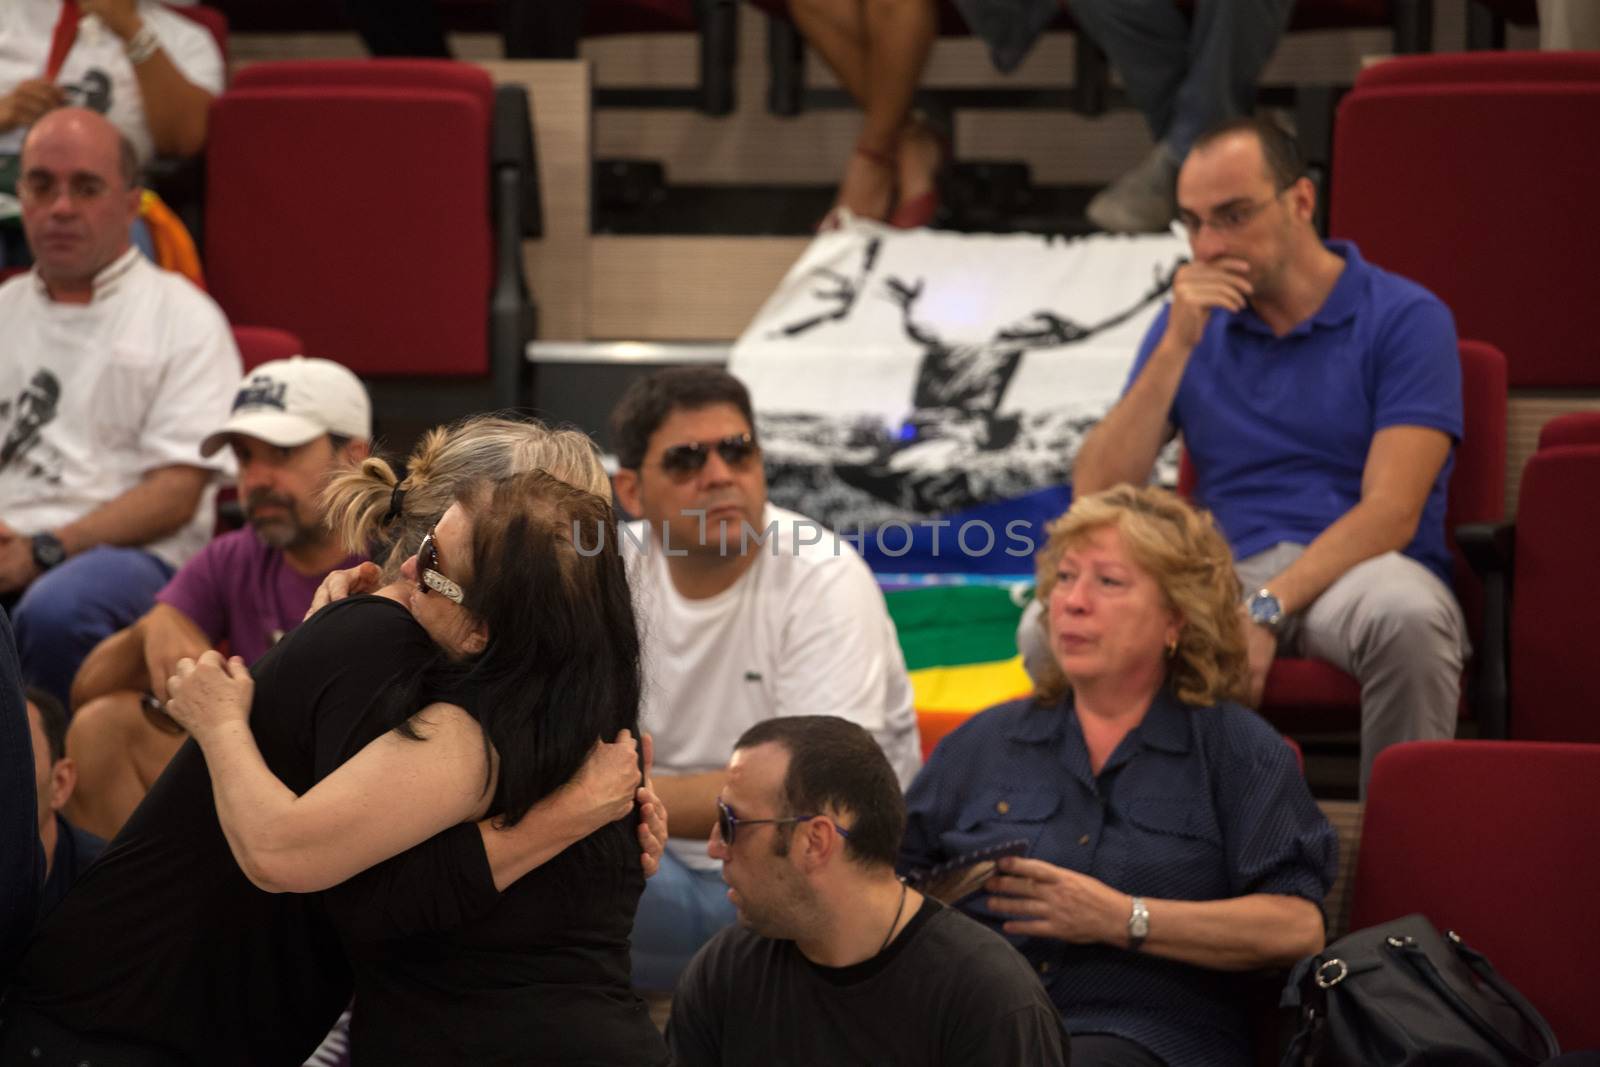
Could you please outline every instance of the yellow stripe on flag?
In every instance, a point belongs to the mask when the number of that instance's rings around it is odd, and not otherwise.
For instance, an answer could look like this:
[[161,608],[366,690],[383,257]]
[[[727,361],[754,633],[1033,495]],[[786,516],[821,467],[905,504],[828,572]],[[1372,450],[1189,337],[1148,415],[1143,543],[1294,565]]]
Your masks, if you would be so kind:
[[1007,660],[962,666],[926,668],[909,672],[914,692],[914,705],[919,713],[933,712],[970,714],[991,706],[1026,695],[1031,691],[1031,684],[1023,668],[1020,655]]

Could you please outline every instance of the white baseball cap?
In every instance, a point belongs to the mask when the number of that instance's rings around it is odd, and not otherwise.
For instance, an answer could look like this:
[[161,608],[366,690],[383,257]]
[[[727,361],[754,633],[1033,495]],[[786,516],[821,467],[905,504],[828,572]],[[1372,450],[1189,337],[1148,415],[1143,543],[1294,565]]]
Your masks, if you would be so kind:
[[285,448],[302,445],[326,433],[365,441],[371,437],[371,405],[364,386],[351,371],[333,361],[296,355],[291,358],[264,363],[247,373],[235,397],[228,421],[201,442],[201,456],[208,457],[223,447],[231,434],[242,434]]

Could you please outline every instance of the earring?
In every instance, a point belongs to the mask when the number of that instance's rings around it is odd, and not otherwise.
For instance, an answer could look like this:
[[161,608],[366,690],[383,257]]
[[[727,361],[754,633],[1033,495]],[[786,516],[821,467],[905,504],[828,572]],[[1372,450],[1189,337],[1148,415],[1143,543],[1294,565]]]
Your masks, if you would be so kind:
[[1178,637],[1175,634],[1166,645],[1166,655],[1168,659],[1172,659],[1176,654],[1179,643]]

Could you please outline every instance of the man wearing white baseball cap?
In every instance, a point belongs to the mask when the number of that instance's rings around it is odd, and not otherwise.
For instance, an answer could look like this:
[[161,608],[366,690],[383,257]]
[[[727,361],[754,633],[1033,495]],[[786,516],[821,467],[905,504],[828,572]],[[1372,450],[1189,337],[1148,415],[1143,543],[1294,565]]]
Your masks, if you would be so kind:
[[155,606],[133,625],[103,641],[84,662],[72,686],[73,716],[66,747],[78,766],[79,780],[68,816],[75,824],[108,838],[118,830],[186,736],[162,711],[166,682],[179,658],[194,657],[226,641],[229,651],[251,663],[304,616],[315,590],[329,570],[357,565],[325,528],[317,493],[333,471],[359,462],[370,453],[371,414],[367,392],[353,373],[333,361],[297,356],[264,364],[247,373],[236,394],[230,417],[200,443],[202,457],[230,447],[238,465],[239,495],[248,527],[216,538],[184,566],[157,595]]

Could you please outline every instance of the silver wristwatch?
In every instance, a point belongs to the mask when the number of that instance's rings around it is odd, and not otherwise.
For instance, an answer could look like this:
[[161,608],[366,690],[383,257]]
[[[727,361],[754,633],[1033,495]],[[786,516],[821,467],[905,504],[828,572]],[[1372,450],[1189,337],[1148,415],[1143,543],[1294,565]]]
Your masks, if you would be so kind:
[[1131,897],[1132,902],[1130,915],[1127,925],[1130,949],[1136,951],[1141,948],[1149,933],[1149,912],[1145,902],[1141,897]]

